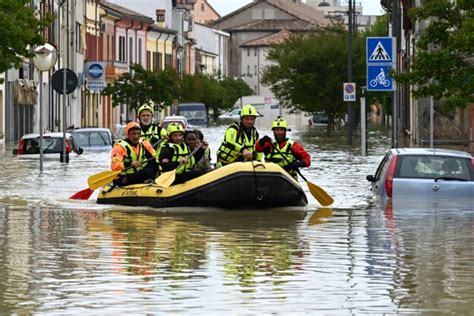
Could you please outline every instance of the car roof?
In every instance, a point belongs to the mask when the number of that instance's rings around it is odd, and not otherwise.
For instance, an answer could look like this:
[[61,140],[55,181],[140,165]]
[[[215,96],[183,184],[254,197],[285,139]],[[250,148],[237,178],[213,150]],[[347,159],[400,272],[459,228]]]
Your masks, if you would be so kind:
[[109,128],[79,128],[72,131],[71,132],[71,133],[82,132],[106,132],[111,133]]
[[[61,132],[51,132],[49,133],[45,133],[44,132],[43,137],[56,137],[61,138],[63,137],[63,133]],[[38,138],[40,137],[39,133],[29,133],[31,134],[26,134],[21,137],[21,139],[31,139]],[[68,131],[66,134],[66,137],[70,137],[71,135]]]
[[182,116],[167,116],[162,120],[165,121],[174,121],[178,120],[187,121],[186,117]]
[[440,148],[397,148],[391,150],[396,154],[401,156],[408,155],[434,155],[449,156],[467,158],[472,158],[471,154],[467,152],[463,151],[446,149]]

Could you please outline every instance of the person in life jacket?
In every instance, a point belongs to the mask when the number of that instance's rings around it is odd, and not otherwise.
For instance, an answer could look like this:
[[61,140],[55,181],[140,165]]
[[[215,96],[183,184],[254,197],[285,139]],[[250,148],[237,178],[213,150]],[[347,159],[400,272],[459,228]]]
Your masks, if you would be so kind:
[[[297,174],[296,170],[301,167],[310,167],[311,162],[309,153],[303,148],[301,144],[287,138],[286,132],[291,130],[288,127],[288,122],[279,116],[277,119],[272,122],[272,129],[275,139],[274,143],[269,136],[265,136],[259,139],[255,147],[257,152],[263,152],[265,156],[265,160],[279,165],[294,177],[297,178]],[[277,147],[279,151],[276,150]]]
[[255,152],[254,146],[259,137],[258,132],[254,126],[257,114],[256,108],[249,104],[243,106],[240,112],[240,122],[236,122],[227,129],[222,143],[217,151],[217,160],[216,167],[223,166],[234,162],[256,160],[262,160],[264,154]]
[[151,157],[156,157],[156,153],[152,146],[148,141],[140,139],[141,133],[140,125],[135,122],[129,122],[125,128],[125,139],[121,139],[116,142],[112,150],[112,158],[111,169],[114,171],[122,171],[118,177],[113,180],[114,185],[119,186],[123,186],[133,184],[142,183],[155,178],[156,173],[156,169],[147,164],[145,152],[148,152]]
[[[192,157],[186,158],[192,151],[188,145],[184,141],[184,130],[181,124],[177,123],[170,123],[167,128],[168,140],[160,145],[157,154],[157,160],[159,167],[160,173],[171,171],[176,169],[176,178],[172,185],[186,182],[203,174],[203,172],[199,170],[194,170],[195,165],[203,156],[208,145],[206,141],[202,141],[202,145]],[[201,145],[201,141],[197,140],[197,146]]]
[[[203,133],[199,130],[186,130],[184,134],[184,142],[189,146],[190,150],[194,150],[198,146],[200,142],[204,141],[204,137]],[[211,154],[209,146],[205,151],[205,153],[201,159],[197,161],[194,167],[194,170],[200,170],[204,173],[208,172],[212,170],[211,159]]]
[[159,140],[167,137],[167,133],[165,129],[160,127],[158,124],[153,123],[154,110],[153,107],[148,104],[144,104],[139,107],[137,112],[137,116],[139,120],[141,129],[141,139],[149,141],[155,149],[157,149]]

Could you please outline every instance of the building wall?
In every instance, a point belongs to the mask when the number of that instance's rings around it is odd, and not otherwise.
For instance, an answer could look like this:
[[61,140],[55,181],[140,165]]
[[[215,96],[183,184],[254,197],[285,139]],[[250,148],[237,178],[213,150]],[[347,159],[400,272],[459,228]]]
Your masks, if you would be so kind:
[[197,0],[195,4],[194,5],[193,16],[194,22],[200,23],[203,24],[208,24],[213,21],[217,20],[220,16],[214,11],[208,3],[207,0]]
[[264,96],[273,96],[273,94],[269,88],[261,84],[261,78],[264,67],[271,63],[267,59],[268,47],[258,47],[254,46],[252,47],[245,47],[241,48],[242,64],[241,70],[242,78],[249,86],[250,88],[254,90],[255,95]]

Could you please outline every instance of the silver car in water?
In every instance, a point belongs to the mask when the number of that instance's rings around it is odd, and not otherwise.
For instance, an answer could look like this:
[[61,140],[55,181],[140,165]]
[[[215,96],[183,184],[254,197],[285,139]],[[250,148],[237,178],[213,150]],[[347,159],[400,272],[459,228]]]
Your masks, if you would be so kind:
[[383,200],[394,199],[412,199],[416,200],[423,199],[456,199],[471,200],[474,205],[474,160],[469,153],[461,151],[442,149],[420,148],[397,148],[389,151],[383,158],[376,171],[375,175],[368,175],[367,179],[371,184],[372,193]]

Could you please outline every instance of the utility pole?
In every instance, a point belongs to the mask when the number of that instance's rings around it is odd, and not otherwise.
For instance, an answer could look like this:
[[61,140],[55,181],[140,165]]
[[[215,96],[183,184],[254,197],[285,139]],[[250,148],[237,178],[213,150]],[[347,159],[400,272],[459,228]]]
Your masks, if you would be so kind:
[[[352,82],[352,53],[353,55],[352,49],[353,27],[353,0],[349,0],[348,13],[348,72],[347,76],[348,76],[347,82]],[[348,101],[348,113],[347,136],[347,141],[349,146],[353,145],[353,125],[354,121],[353,116],[353,103]]]

